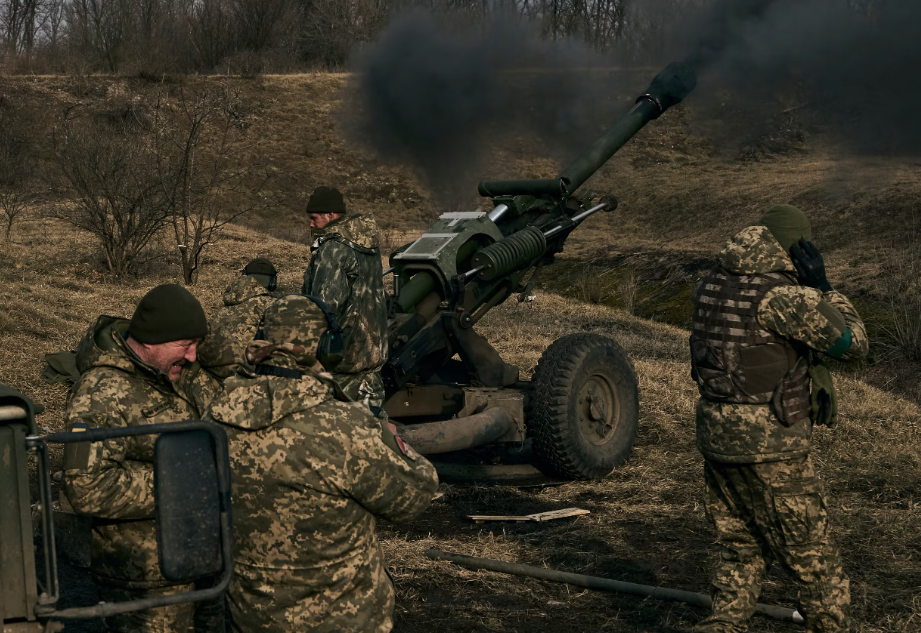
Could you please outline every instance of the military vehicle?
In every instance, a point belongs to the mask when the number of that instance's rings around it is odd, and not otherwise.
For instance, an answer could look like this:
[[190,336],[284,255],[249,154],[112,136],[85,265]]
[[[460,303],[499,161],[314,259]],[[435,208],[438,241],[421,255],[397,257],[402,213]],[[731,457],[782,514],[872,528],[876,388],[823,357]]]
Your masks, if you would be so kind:
[[[90,429],[83,432],[55,433],[39,437],[34,417],[41,409],[16,390],[0,384],[0,571],[0,629],[4,633],[37,633],[63,630],[62,621],[95,618],[182,602],[204,600],[220,595],[228,586],[232,572],[233,537],[230,498],[230,474],[226,434],[216,425],[195,421],[121,428]],[[159,434],[155,447],[154,481],[160,570],[168,580],[183,583],[201,577],[220,577],[212,588],[147,599],[58,609],[60,596],[54,526],[52,520],[52,492],[48,458],[49,443],[99,442],[119,436]],[[33,507],[38,521],[42,555],[37,561],[33,532]],[[36,459],[35,478],[30,481],[30,459]]]
[[481,181],[478,193],[492,200],[492,209],[445,213],[424,235],[390,255],[393,295],[389,335],[389,358],[382,370],[388,397],[385,407],[390,418],[404,425],[399,433],[420,452],[431,457],[442,476],[492,480],[526,480],[534,478],[601,479],[628,458],[638,432],[639,400],[636,374],[629,358],[612,338],[586,333],[565,336],[548,346],[529,381],[519,380],[519,369],[503,361],[498,353],[473,327],[487,312],[518,292],[518,301],[528,301],[543,267],[552,263],[573,230],[595,212],[615,210],[617,200],[607,195],[593,205],[591,194],[578,194],[579,187],[645,125],[682,100],[697,86],[693,70],[683,63],[672,63],[659,73],[628,113],[553,179]]

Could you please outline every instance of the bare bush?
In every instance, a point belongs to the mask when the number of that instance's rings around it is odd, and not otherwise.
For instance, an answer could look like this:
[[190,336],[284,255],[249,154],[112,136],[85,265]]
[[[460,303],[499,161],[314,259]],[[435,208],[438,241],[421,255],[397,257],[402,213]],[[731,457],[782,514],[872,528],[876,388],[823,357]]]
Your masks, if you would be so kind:
[[155,111],[153,151],[156,163],[156,176],[160,195],[164,201],[179,253],[184,282],[194,284],[206,247],[218,240],[223,227],[255,209],[260,202],[259,192],[266,181],[251,173],[251,166],[241,160],[249,148],[248,119],[242,112],[238,96],[227,87],[213,91],[181,91],[177,100],[161,94]]
[[29,201],[27,194],[22,191],[15,188],[4,188],[0,189],[0,214],[2,214],[6,241],[10,240],[13,226],[24,214],[28,206]]
[[117,275],[133,274],[142,260],[142,254],[156,234],[165,226],[169,218],[169,208],[162,195],[155,162],[142,134],[123,125],[69,119],[56,132],[56,162],[75,201],[56,204],[52,210],[52,215],[94,235],[99,241],[109,271]]
[[625,311],[632,315],[635,313],[636,303],[640,285],[640,280],[636,266],[630,264],[626,269],[618,289],[618,293],[624,305]]
[[14,224],[20,220],[27,210],[30,197],[29,188],[36,172],[37,159],[33,140],[35,123],[28,109],[17,107],[4,98],[0,104],[0,209],[5,227],[5,237],[9,242]]

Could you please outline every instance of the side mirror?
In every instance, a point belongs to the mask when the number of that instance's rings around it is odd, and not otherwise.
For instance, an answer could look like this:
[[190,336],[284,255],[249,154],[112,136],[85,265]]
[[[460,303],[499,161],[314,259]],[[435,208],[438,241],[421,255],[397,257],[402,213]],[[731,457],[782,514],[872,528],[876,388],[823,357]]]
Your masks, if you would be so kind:
[[[26,445],[39,451],[40,455],[46,453],[46,443],[63,443],[96,442],[118,437],[145,435],[160,435],[155,445],[155,466],[154,477],[159,558],[162,573],[168,580],[181,581],[221,573],[220,581],[210,588],[116,603],[100,603],[94,606],[55,610],[56,590],[52,599],[34,607],[35,614],[45,618],[78,619],[101,617],[181,603],[204,600],[220,596],[229,585],[233,567],[233,541],[231,507],[231,484],[227,435],[218,425],[196,420],[115,428],[97,428],[75,433],[65,432],[39,437],[33,434],[24,438]],[[49,479],[45,460],[40,475],[46,483]],[[46,553],[46,560],[55,560],[53,537],[51,551]],[[50,515],[46,508],[43,513],[49,523]],[[55,590],[57,586],[56,573],[52,573]]]
[[154,484],[159,558],[161,572],[166,579],[173,581],[188,581],[198,577],[217,574],[222,570],[221,549],[221,503],[216,455],[210,434],[200,430],[160,435],[155,444]]

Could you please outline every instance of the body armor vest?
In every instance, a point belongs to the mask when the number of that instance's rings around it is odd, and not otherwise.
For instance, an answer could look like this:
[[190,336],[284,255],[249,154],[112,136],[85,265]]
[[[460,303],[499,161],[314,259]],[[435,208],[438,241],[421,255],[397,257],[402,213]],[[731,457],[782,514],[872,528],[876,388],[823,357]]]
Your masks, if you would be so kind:
[[717,265],[698,286],[694,301],[693,332],[691,338],[692,374],[702,397],[712,401],[739,404],[771,404],[779,420],[787,426],[809,419],[810,403],[808,368],[809,355],[807,350],[761,326],[757,319],[757,312],[760,302],[771,289],[783,285],[798,285],[794,277],[788,273],[774,272],[758,275],[738,275]]

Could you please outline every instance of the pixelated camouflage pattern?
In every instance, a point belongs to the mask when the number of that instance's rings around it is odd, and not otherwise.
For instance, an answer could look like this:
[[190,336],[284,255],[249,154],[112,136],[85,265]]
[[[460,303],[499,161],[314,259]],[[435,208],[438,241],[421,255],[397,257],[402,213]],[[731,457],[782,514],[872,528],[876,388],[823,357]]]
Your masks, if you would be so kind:
[[394,595],[375,533],[376,515],[397,522],[415,517],[428,505],[439,483],[433,466],[408,446],[405,454],[386,446],[383,429],[362,404],[336,402],[327,386],[308,375],[301,379],[239,375],[226,380],[224,393],[212,404],[211,417],[226,427],[230,441],[235,531],[235,573],[229,596],[235,631],[385,632],[391,630]]
[[[98,576],[117,581],[140,583],[138,587],[168,585],[159,572],[154,514],[153,478],[154,436],[136,436],[89,444],[68,444],[65,449],[64,490],[76,512],[93,516],[92,571]],[[75,385],[65,412],[65,421],[68,431],[79,422],[88,428],[123,427],[200,418],[220,388],[220,384],[196,363],[186,366],[175,384],[160,371],[143,363],[125,343],[119,331],[124,321],[113,321],[92,337],[103,344],[95,349],[91,365]]]
[[[698,403],[696,421],[698,447],[707,459],[727,463],[754,463],[803,458],[811,449],[812,423],[808,419],[790,426],[783,426],[768,404],[738,404],[715,402],[702,398]],[[800,286],[781,286],[769,291],[759,306],[758,320],[765,327],[816,352],[824,352],[845,333],[842,324],[852,332],[852,346],[841,358],[846,361],[864,357],[868,351],[864,325],[850,302],[839,292],[822,293],[814,289]],[[752,275],[795,270],[790,259],[765,226],[747,227],[732,238],[718,256],[720,265],[736,273]]]
[[840,292],[834,290],[827,292],[805,286],[787,286],[776,288],[767,293],[759,306],[758,320],[764,327],[801,342],[818,352],[824,352],[832,348],[840,339],[848,327],[851,331],[851,345],[839,359],[845,362],[865,358],[868,352],[868,339],[864,324],[851,302]]
[[265,312],[263,329],[265,339],[273,343],[280,344],[288,343],[301,346],[312,353],[316,352],[317,346],[322,335],[330,327],[323,312],[315,302],[300,295],[287,295],[274,302]]
[[379,233],[372,215],[351,215],[313,243],[311,260],[304,276],[303,292],[320,298],[331,306],[343,330],[345,349],[343,361],[333,369],[338,373],[360,373],[379,370],[386,358],[387,310],[379,245]]
[[228,286],[223,295],[223,306],[216,311],[209,324],[210,333],[198,347],[198,360],[203,366],[222,380],[234,374],[241,361],[247,345],[253,338],[261,325],[265,310],[276,298],[250,275],[241,275]]
[[795,274],[796,270],[789,256],[765,226],[751,226],[744,229],[732,237],[717,256],[718,263],[725,268],[738,274],[754,275],[769,272],[791,272]]
[[748,621],[753,613],[767,569],[774,562],[779,563],[795,582],[799,590],[799,610],[805,619],[805,630],[809,633],[847,632],[850,618],[849,580],[842,567],[840,557],[829,533],[827,507],[821,482],[815,472],[811,457],[759,464],[723,464],[707,462],[705,468],[707,517],[716,530],[720,560],[710,588],[714,603],[712,614],[693,629],[699,633],[741,633],[748,630]]

